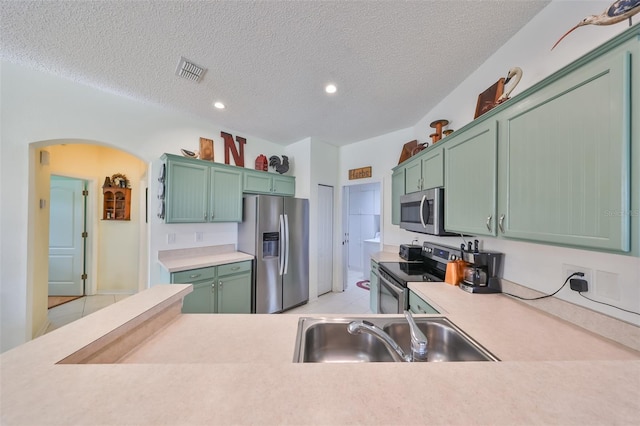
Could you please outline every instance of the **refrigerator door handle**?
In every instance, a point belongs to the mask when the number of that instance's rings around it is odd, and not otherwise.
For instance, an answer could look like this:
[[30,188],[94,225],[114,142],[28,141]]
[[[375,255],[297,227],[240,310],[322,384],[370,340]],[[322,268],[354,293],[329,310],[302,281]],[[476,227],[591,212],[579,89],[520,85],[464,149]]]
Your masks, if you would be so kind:
[[285,276],[288,272],[289,254],[290,243],[289,238],[289,228],[288,215],[284,214],[285,236],[285,253],[286,253],[284,261],[284,272]]
[[285,234],[284,215],[281,214],[279,217],[280,225],[280,242],[279,265],[279,275],[282,276],[284,272],[285,260],[285,250],[284,246],[285,242],[284,236]]

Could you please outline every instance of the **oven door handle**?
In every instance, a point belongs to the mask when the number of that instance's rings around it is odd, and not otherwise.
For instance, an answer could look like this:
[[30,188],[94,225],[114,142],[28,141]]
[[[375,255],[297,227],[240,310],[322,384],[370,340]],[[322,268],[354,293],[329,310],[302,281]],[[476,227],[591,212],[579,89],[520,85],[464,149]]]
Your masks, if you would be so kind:
[[[424,219],[424,206],[426,199],[426,195],[423,195],[420,204],[420,220],[423,228],[426,228],[427,226]],[[428,202],[427,204],[427,209],[428,207]]]
[[383,285],[397,296],[402,296],[403,294],[404,289],[399,287],[395,285],[387,279],[382,275],[379,276],[380,280]]

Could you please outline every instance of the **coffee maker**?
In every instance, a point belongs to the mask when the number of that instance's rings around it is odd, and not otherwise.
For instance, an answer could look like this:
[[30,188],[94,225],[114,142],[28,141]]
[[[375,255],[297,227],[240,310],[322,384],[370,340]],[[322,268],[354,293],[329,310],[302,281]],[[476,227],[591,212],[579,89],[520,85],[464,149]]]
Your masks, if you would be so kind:
[[475,240],[473,248],[470,241],[466,250],[463,243],[461,246],[461,257],[468,264],[465,268],[463,281],[459,284],[461,289],[470,293],[501,293],[501,287],[500,279],[502,275],[503,254],[498,252],[490,251],[480,251],[478,248],[478,240]]

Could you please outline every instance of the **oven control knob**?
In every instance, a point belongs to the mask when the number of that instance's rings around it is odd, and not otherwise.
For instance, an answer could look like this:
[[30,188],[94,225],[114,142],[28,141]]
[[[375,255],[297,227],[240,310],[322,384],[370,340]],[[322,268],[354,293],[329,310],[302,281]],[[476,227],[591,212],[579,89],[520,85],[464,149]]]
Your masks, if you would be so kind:
[[449,260],[454,261],[457,259],[456,255],[451,255]]
[[432,248],[427,248],[425,249],[427,253],[432,253],[433,248],[432,250]]

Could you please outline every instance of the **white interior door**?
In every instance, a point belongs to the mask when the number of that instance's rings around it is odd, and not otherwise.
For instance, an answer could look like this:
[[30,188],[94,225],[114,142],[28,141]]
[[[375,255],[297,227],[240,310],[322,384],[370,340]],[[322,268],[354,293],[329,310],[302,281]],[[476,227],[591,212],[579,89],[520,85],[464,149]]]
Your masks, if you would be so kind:
[[322,295],[331,291],[333,286],[333,213],[334,209],[333,198],[333,186],[318,185],[318,295]]
[[83,234],[85,230],[85,204],[83,192],[87,184],[82,180],[55,176],[51,176],[50,191],[49,259],[48,291],[50,296],[84,296],[84,266],[85,248]]

